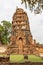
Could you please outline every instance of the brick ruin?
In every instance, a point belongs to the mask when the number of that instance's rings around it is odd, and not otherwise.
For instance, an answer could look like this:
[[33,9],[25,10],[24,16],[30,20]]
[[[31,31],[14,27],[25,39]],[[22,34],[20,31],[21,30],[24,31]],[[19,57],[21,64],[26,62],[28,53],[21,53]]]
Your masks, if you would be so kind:
[[[10,45],[8,47],[6,52],[7,54],[36,54],[36,55],[39,55],[40,53],[43,53],[43,46],[41,45],[36,44],[35,40],[33,40],[33,37],[32,37],[31,31],[30,31],[29,20],[28,19],[27,13],[23,9],[19,8],[16,9],[16,12],[14,13],[14,15],[13,15],[13,19],[12,19],[12,34],[10,39]],[[34,41],[34,42],[33,42]]]

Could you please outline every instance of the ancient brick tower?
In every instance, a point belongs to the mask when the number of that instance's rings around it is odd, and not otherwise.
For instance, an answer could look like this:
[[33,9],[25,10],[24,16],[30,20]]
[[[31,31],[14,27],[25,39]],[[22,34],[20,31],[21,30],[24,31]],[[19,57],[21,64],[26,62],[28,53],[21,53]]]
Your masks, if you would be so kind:
[[12,35],[10,41],[10,46],[8,48],[8,52],[10,50],[9,54],[10,53],[17,54],[23,54],[28,53],[28,46],[32,44],[32,35],[31,35],[29,23],[27,14],[26,11],[25,13],[23,9],[19,8],[18,8],[14,14],[13,16],[12,27]]

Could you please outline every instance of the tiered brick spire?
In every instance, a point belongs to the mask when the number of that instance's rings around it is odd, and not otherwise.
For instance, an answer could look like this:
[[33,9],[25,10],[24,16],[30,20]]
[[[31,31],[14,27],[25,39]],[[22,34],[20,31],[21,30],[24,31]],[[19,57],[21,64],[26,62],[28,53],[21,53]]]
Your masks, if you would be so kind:
[[[4,53],[11,54],[31,54],[40,55],[38,54],[43,53],[43,45],[39,45],[35,43],[37,42],[33,40],[32,37],[29,24],[28,17],[26,12],[24,12],[24,10],[20,8],[18,8],[14,14],[13,16],[12,27],[12,34],[10,40],[10,45],[8,47],[6,52]],[[33,41],[34,41],[34,42],[33,43]]]
[[26,11],[25,13],[24,10],[20,8],[18,8],[14,14],[13,16],[12,27],[12,35],[16,37],[16,40],[14,41],[17,41],[17,38],[19,42],[19,37],[20,37],[25,41],[24,45],[26,43],[27,44],[31,44],[32,42],[32,35],[31,35],[29,23],[27,13],[26,15]]
[[[32,44],[32,35],[31,35],[29,23],[27,14],[26,11],[25,13],[23,9],[19,8],[18,8],[14,14],[13,16],[12,27],[12,35],[10,40],[10,44],[11,44],[9,48],[9,49],[12,48],[11,51],[12,49],[11,53],[16,53],[23,54],[24,53],[27,48],[28,50],[28,46]],[[8,49],[8,51],[9,51],[9,50]],[[26,52],[27,52],[27,51],[26,50]]]

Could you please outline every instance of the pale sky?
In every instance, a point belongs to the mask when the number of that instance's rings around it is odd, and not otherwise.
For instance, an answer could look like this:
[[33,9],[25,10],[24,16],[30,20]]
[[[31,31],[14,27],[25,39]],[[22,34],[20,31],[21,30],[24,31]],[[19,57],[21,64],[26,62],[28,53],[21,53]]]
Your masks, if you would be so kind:
[[21,4],[21,0],[0,0],[0,22],[3,20],[7,20],[12,22],[12,18],[13,14],[16,10],[17,7],[25,9],[23,10],[26,11],[29,18],[30,27],[33,38],[36,39],[37,42],[43,43],[43,11],[41,15],[40,14],[36,15],[34,15],[34,14],[30,12],[28,8],[26,10],[24,3],[22,6]]

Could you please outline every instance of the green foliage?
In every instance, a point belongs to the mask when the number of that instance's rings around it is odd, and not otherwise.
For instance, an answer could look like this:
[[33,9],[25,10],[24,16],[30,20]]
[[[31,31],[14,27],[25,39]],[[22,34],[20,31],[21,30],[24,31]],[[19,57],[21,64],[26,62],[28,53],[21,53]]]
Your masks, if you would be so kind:
[[[35,14],[39,14],[43,9],[43,0],[21,0],[23,5],[24,2],[27,9],[28,6],[32,12],[33,10]],[[27,4],[28,4],[28,5],[27,6]]]
[[0,24],[0,33],[4,30],[3,26]]
[[3,24],[1,25],[0,23],[0,34],[1,32],[0,36],[0,40],[2,44],[8,44],[9,43],[9,39],[11,34],[11,23],[9,21],[5,21],[5,20],[1,22]]

